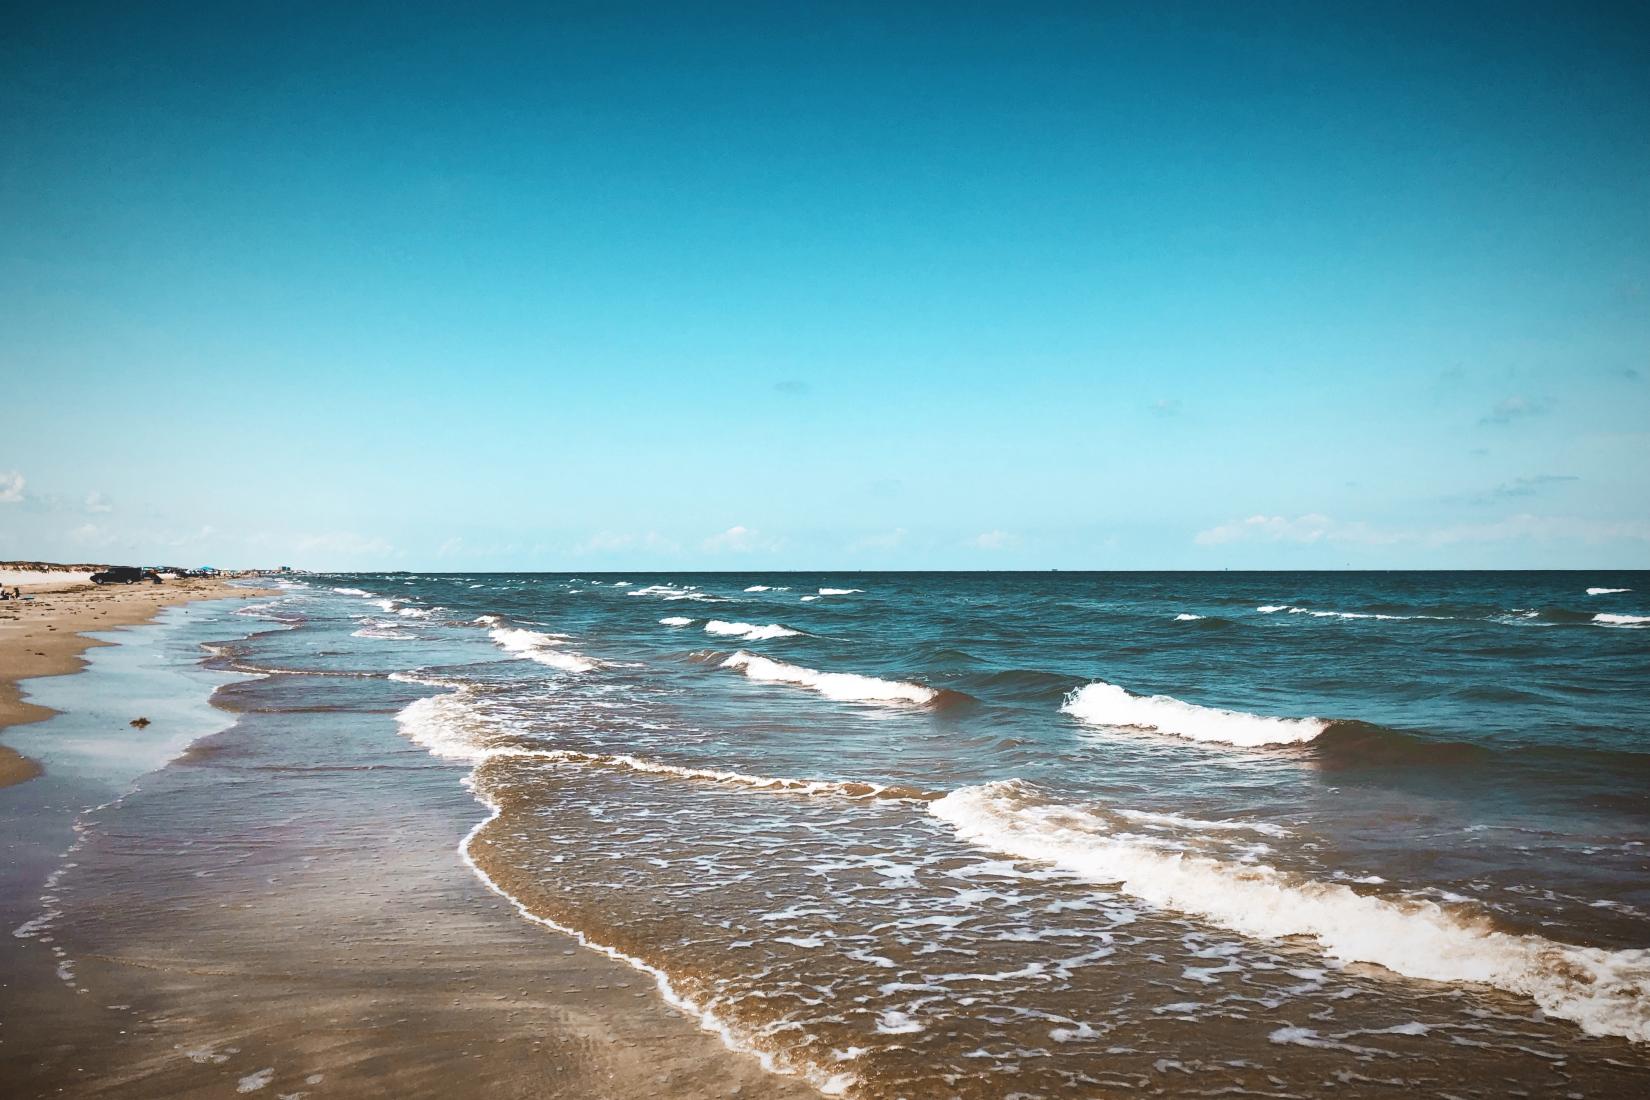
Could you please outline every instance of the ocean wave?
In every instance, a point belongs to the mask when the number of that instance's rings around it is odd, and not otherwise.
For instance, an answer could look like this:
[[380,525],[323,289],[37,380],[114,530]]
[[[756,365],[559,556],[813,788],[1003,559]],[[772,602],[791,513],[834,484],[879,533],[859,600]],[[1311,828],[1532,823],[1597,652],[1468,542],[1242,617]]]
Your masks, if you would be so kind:
[[1291,605],[1263,605],[1256,609],[1259,613],[1270,614],[1282,612],[1319,618],[1330,618],[1350,620],[1410,621],[1415,620],[1449,620],[1453,616],[1423,615],[1403,615],[1369,612],[1354,612],[1317,609]]
[[1514,608],[1502,614],[1490,617],[1490,621],[1511,625],[1522,625],[1545,626],[1593,623],[1595,618],[1594,613],[1589,611],[1576,611],[1565,608]]
[[1197,621],[1205,618],[1205,616],[1191,613],[1180,613],[1174,616],[1174,621]]
[[706,633],[722,636],[739,637],[748,640],[764,640],[800,636],[803,632],[788,628],[778,624],[759,625],[741,622],[729,622],[718,620],[711,620],[703,627]]
[[1164,695],[1140,696],[1101,680],[1076,688],[1067,697],[1060,710],[1087,723],[1104,726],[1149,729],[1197,741],[1221,743],[1245,747],[1298,744],[1311,741],[1331,725],[1326,719],[1271,717],[1193,704]]
[[1152,812],[1128,809],[1114,811],[1120,816],[1143,824],[1163,826],[1200,832],[1211,831],[1248,831],[1279,838],[1290,836],[1290,831],[1282,826],[1264,822],[1199,819],[1177,814]]
[[1259,864],[1227,862],[1203,856],[1167,851],[1113,833],[1102,817],[1082,807],[1047,801],[1033,788],[1015,779],[959,789],[929,804],[929,813],[952,827],[960,839],[986,849],[1054,866],[1096,884],[1112,885],[1159,908],[1194,915],[1243,934],[1266,939],[1309,937],[1330,959],[1376,964],[1402,976],[1452,984],[1487,985],[1532,999],[1547,1014],[1573,1021],[1589,1034],[1620,1036],[1636,1042],[1650,1041],[1650,949],[1610,950],[1569,945],[1538,936],[1497,931],[1484,918],[1424,900],[1392,899],[1358,893],[1348,886],[1305,879]]
[[849,589],[822,587],[818,589],[818,595],[823,596],[845,595],[850,594],[860,593],[864,590],[856,589]]
[[659,620],[659,623],[666,626],[679,627],[691,625],[694,620],[690,618],[681,616],[671,616]]
[[1593,596],[1626,593],[1633,590],[1626,588],[1598,587],[1590,587],[1586,589],[1586,595]]
[[547,666],[570,672],[588,672],[598,667],[598,663],[577,653],[554,647],[565,646],[567,638],[522,628],[498,626],[492,629],[489,634],[499,646],[519,658],[532,660]]
[[549,761],[625,770],[770,792],[836,796],[857,800],[886,800],[925,803],[942,796],[942,792],[929,792],[910,787],[859,781],[822,780],[764,776],[734,771],[686,767],[646,759],[627,754],[603,754],[561,749],[530,752],[533,756]]
[[728,1050],[754,1056],[766,1071],[778,1074],[795,1074],[810,1082],[822,1095],[835,1096],[848,1092],[857,1082],[854,1075],[844,1072],[827,1072],[806,1064],[795,1066],[781,1061],[771,1052],[721,1017],[713,1006],[703,1005],[678,991],[667,972],[631,954],[593,939],[585,932],[536,913],[520,899],[508,892],[478,862],[471,851],[478,838],[503,812],[501,805],[477,791],[477,796],[489,810],[488,817],[473,827],[460,843],[458,850],[464,862],[486,887],[507,901],[527,920],[569,936],[581,944],[652,978],[662,999],[689,1018],[697,1021],[701,1029],[716,1035]]
[[372,598],[375,594],[361,589],[348,587],[333,587],[332,591],[339,594],[355,596],[365,598]]
[[751,680],[789,684],[809,689],[836,701],[930,705],[940,700],[942,693],[932,688],[908,682],[886,680],[852,673],[826,673],[739,651],[722,661],[720,667],[740,670]]
[[1594,615],[1592,621],[1598,625],[1636,627],[1650,625],[1650,615],[1641,615],[1606,613],[1599,613]]
[[653,596],[668,601],[728,602],[725,598],[709,594],[699,590],[696,586],[678,586],[666,584],[656,584],[629,591],[628,596]]
[[805,595],[800,597],[800,602],[810,602],[818,600],[820,597],[817,595]]
[[351,634],[355,637],[396,640],[413,640],[417,636],[401,630],[396,629],[396,624],[372,620],[357,620],[365,623],[362,627]]
[[899,801],[925,804],[945,794],[902,785],[853,780],[808,779],[759,775],[728,770],[687,767],[625,754],[612,754],[497,743],[495,738],[506,731],[497,727],[474,705],[474,687],[463,682],[409,672],[395,672],[388,679],[444,689],[443,693],[412,701],[397,714],[398,727],[404,736],[442,758],[476,762],[502,758],[523,759],[629,771],[776,793],[835,796],[853,800]]
[[771,591],[770,586],[762,585],[753,585],[744,589],[745,592],[750,593],[757,593]]

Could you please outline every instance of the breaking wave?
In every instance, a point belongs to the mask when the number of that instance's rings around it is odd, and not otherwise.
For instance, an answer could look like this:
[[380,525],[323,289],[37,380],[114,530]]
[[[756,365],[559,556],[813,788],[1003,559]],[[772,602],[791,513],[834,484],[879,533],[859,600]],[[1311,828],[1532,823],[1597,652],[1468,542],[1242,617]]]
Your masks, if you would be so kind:
[[825,596],[854,594],[864,591],[859,589],[849,589],[822,587],[818,589],[818,595]]
[[1594,614],[1592,621],[1597,624],[1609,626],[1616,626],[1637,627],[1650,625],[1650,615],[1641,615],[1606,613]]
[[681,616],[673,616],[660,619],[659,623],[666,626],[679,627],[691,625],[694,620],[690,618]]
[[490,637],[502,648],[519,658],[532,660],[547,666],[570,672],[587,672],[599,667],[596,662],[580,654],[556,647],[564,646],[568,639],[528,629],[498,626],[489,631]]
[[783,683],[809,689],[836,701],[855,702],[931,705],[941,700],[946,693],[919,684],[881,679],[857,674],[823,672],[739,651],[722,660],[720,667],[740,670],[750,679],[761,682]]
[[1214,742],[1246,747],[1299,744],[1312,741],[1332,724],[1325,719],[1271,717],[1193,704],[1164,695],[1140,696],[1102,680],[1076,688],[1065,699],[1061,711],[1092,725],[1147,729],[1202,742]]
[[751,623],[711,620],[703,627],[706,633],[722,636],[739,637],[748,640],[764,640],[800,636],[803,632],[788,628],[778,624],[771,624],[760,626]]
[[1082,879],[1118,888],[1159,908],[1198,916],[1240,933],[1266,939],[1309,937],[1330,959],[1376,964],[1403,976],[1440,982],[1487,985],[1530,998],[1548,1014],[1572,1021],[1590,1034],[1621,1036],[1636,1042],[1650,1041],[1650,949],[1610,950],[1569,945],[1536,936],[1498,931],[1481,917],[1444,908],[1432,901],[1362,895],[1345,885],[1311,881],[1260,864],[1240,864],[1157,848],[1113,833],[1102,816],[1081,807],[1050,802],[1018,779],[961,788],[928,805],[929,813],[952,826],[959,838],[983,848],[1058,867]]
[[1632,591],[1628,588],[1596,587],[1590,587],[1586,589],[1586,594],[1590,596],[1625,593]]
[[1256,608],[1259,613],[1270,614],[1282,612],[1319,618],[1329,618],[1349,620],[1409,621],[1414,620],[1449,620],[1453,616],[1423,615],[1401,615],[1371,612],[1355,612],[1317,609],[1291,605],[1263,605]]

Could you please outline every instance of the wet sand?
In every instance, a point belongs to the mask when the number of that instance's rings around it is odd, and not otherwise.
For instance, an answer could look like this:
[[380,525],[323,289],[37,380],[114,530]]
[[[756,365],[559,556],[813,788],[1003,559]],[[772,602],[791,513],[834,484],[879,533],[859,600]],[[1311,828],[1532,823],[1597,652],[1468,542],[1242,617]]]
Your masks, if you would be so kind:
[[[771,1075],[662,1003],[650,978],[522,919],[459,861],[455,845],[484,812],[458,782],[465,770],[438,761],[397,734],[393,713],[422,689],[395,684],[364,703],[333,706],[321,677],[274,676],[233,682],[216,695],[220,726],[109,806],[85,811],[109,796],[97,777],[47,763],[44,777],[0,792],[0,915],[9,934],[0,945],[0,1071],[7,1097],[378,1096],[628,1097],[641,1092],[670,1097],[789,1097],[815,1095],[799,1082]],[[95,739],[143,673],[132,654],[99,649],[75,686],[81,703],[37,727],[38,738]],[[204,639],[232,637],[260,625],[215,604],[168,614],[129,636],[172,660]],[[70,867],[48,883],[71,843]]]
[[[229,582],[211,579],[179,579],[157,585],[150,583],[101,586],[79,580],[21,585],[20,590],[27,599],[0,601],[0,728],[44,721],[53,711],[24,699],[19,681],[75,673],[84,667],[86,649],[113,643],[88,637],[82,632],[108,630],[148,622],[163,607],[205,599],[267,595],[264,589],[231,586]],[[33,778],[41,773],[40,764],[0,743],[0,789]]]

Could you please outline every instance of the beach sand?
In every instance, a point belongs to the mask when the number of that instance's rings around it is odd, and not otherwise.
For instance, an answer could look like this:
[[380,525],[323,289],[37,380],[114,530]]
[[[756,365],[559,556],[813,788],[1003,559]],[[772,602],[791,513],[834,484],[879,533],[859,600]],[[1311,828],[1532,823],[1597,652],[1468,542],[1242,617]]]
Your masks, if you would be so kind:
[[[158,585],[150,583],[99,586],[83,579],[85,573],[69,573],[55,579],[48,573],[31,572],[0,575],[7,587],[17,586],[28,599],[0,601],[0,729],[49,719],[53,711],[23,699],[19,680],[76,673],[86,665],[82,655],[88,648],[112,643],[87,637],[82,632],[105,631],[149,621],[163,607],[196,600],[269,594],[215,579],[181,579]],[[39,764],[0,743],[0,788],[30,779],[41,772]]]
[[[94,746],[195,721],[207,732],[177,757],[128,786],[115,802],[95,772],[53,763],[92,757],[44,753],[45,774],[0,793],[0,1075],[7,1097],[365,1097],[797,1097],[817,1095],[798,1080],[773,1076],[667,1005],[649,977],[520,917],[459,860],[456,843],[486,813],[459,783],[465,769],[436,759],[398,734],[393,713],[422,688],[393,684],[372,706],[334,707],[309,676],[239,679],[190,711],[167,712],[150,730],[127,730],[124,717],[135,694],[180,690],[172,679],[203,641],[232,639],[269,624],[231,614],[244,600],[169,611],[113,648],[96,650],[81,675],[30,686],[62,711],[28,732],[27,743]],[[7,649],[30,652],[27,670],[71,671],[91,641],[71,632],[141,620],[163,593],[134,588],[54,594],[7,623]]]

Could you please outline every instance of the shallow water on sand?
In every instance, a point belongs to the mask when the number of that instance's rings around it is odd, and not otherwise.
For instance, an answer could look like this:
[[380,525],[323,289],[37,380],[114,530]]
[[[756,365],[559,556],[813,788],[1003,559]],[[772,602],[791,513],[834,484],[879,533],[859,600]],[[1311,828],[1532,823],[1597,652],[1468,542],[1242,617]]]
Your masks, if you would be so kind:
[[477,870],[524,911],[656,975],[670,998],[744,1049],[827,1090],[868,1096],[1063,1095],[1077,1089],[1297,1095],[1398,1086],[1489,1097],[1509,1088],[1615,1096],[1650,1084],[1650,740],[1649,574],[724,575],[704,576],[385,575],[320,578],[251,613],[290,624],[229,664],[290,680],[316,710],[368,705],[392,712],[410,743],[471,768],[471,787],[493,813],[465,844]]

